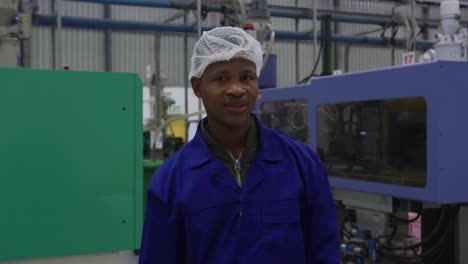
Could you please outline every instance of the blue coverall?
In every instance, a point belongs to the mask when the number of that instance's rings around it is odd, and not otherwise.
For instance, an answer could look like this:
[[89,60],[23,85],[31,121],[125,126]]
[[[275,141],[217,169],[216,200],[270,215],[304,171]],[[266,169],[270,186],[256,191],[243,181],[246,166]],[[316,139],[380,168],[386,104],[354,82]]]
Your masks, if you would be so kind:
[[146,214],[140,253],[140,264],[170,264],[174,263],[215,264],[245,263],[252,264],[274,264],[278,263],[299,264],[338,264],[340,253],[337,219],[327,177],[322,164],[318,157],[303,143],[264,126],[255,118],[258,125],[258,147],[247,176],[244,186],[240,187],[223,163],[211,151],[203,139],[199,127],[193,140],[172,156],[157,170],[149,186]]

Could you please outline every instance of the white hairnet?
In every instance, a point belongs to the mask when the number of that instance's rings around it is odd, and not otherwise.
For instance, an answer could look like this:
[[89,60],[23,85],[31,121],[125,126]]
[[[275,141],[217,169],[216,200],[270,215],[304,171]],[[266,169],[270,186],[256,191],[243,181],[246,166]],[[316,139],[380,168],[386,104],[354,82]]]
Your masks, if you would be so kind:
[[259,77],[263,61],[263,52],[260,43],[249,34],[240,28],[230,27],[218,27],[208,31],[204,32],[200,39],[196,42],[191,60],[191,70],[189,75],[189,79],[195,76],[195,77],[200,78],[207,66],[213,63],[221,61],[228,61],[233,58],[243,58],[251,61],[256,64],[256,73]]

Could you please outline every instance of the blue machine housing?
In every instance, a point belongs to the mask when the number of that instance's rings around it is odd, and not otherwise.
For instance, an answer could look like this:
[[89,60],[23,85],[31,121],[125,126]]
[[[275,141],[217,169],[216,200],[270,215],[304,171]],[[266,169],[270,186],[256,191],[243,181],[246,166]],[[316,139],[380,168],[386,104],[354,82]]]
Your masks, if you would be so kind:
[[381,69],[363,72],[323,77],[312,80],[310,84],[262,90],[256,108],[256,113],[261,114],[261,104],[268,102],[295,99],[303,99],[307,100],[308,118],[308,143],[312,149],[317,150],[317,106],[322,104],[385,99],[423,97],[426,102],[426,142],[426,185],[419,187],[414,187],[337,177],[329,173],[330,183],[333,188],[346,189],[441,204],[468,202],[468,152],[468,123],[465,116],[467,112],[468,84],[466,77],[468,73],[468,62],[453,62],[441,61],[434,62]]
[[259,83],[259,88],[262,89],[269,88],[273,88],[277,86],[277,56],[274,54],[270,54],[268,59],[262,71],[258,81]]

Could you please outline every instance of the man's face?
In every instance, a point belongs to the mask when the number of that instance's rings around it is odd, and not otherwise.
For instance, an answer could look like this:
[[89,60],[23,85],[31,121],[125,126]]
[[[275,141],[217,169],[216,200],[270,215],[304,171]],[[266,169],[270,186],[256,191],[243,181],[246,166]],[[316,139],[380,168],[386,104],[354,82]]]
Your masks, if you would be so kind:
[[250,124],[250,116],[254,107],[259,90],[255,63],[245,59],[237,58],[224,62],[219,62],[209,65],[205,70],[201,78],[193,77],[191,81],[194,92],[197,97],[201,98],[205,107],[207,114],[209,123],[213,122],[218,125],[230,128],[238,128]]

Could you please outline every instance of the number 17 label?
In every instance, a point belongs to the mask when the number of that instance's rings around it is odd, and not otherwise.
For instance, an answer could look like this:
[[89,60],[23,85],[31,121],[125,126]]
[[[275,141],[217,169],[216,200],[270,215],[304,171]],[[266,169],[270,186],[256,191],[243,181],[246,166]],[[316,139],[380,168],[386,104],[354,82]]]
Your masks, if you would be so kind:
[[417,62],[415,60],[416,56],[415,52],[406,52],[402,54],[402,64],[404,65],[409,64],[413,64]]

